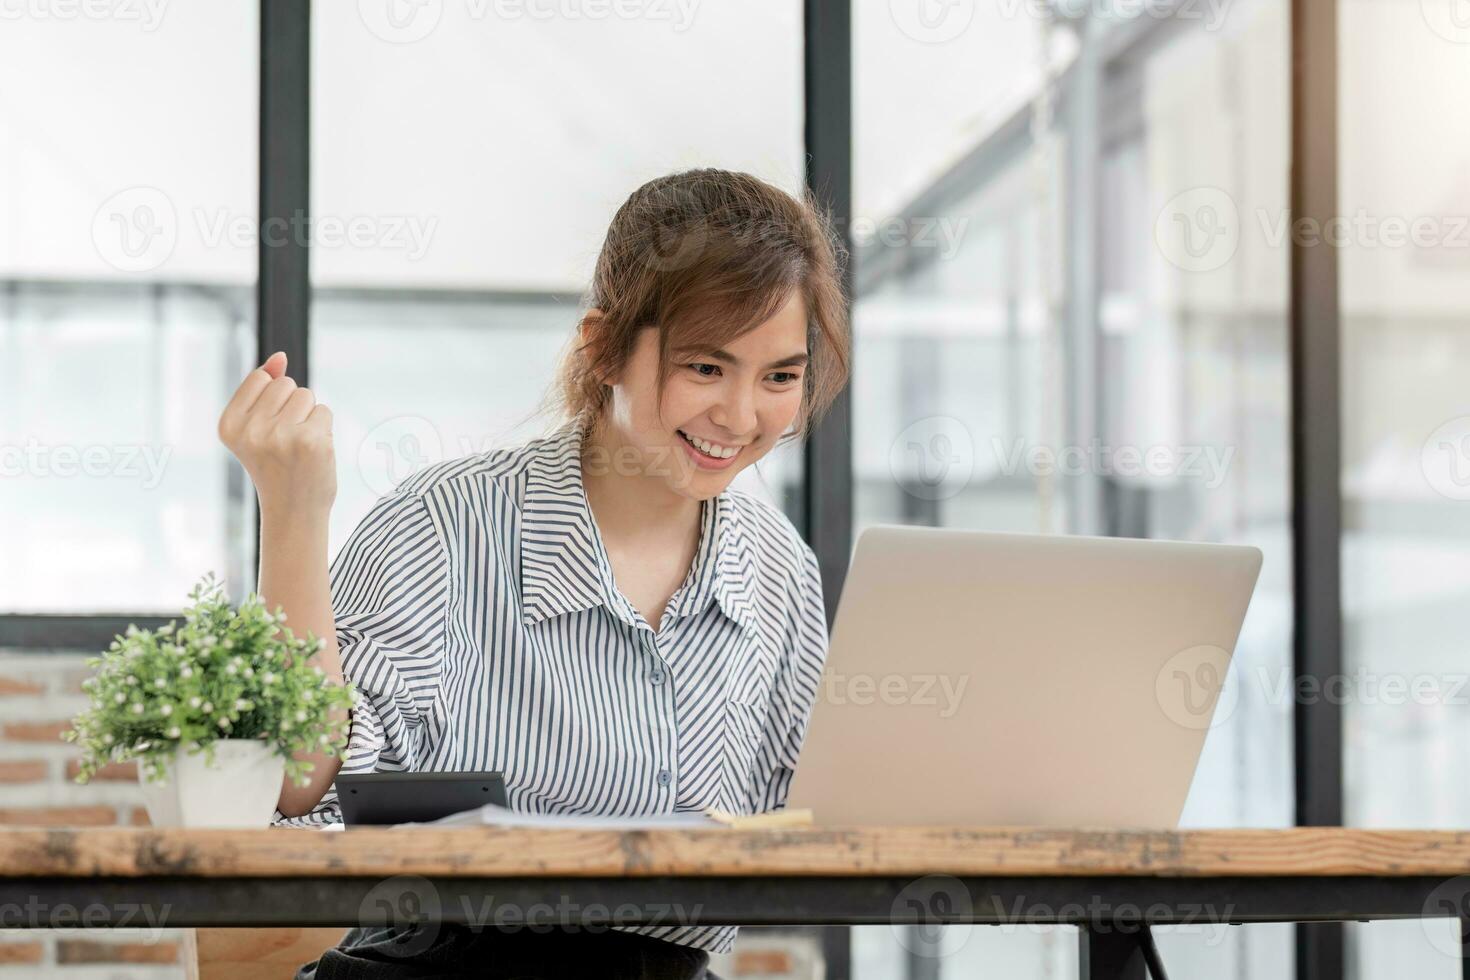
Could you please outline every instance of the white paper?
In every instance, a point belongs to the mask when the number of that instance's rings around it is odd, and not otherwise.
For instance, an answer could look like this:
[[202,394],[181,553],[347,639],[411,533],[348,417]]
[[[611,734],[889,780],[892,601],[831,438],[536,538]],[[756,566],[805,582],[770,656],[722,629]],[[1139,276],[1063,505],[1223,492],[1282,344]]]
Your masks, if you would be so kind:
[[[485,804],[480,807],[447,816],[433,821],[401,823],[392,827],[444,827],[493,826],[541,829],[608,830],[674,829],[707,828],[724,826],[702,812],[692,811],[653,815],[620,817],[579,814],[539,814],[514,811],[496,804]],[[340,831],[347,828],[341,822],[325,825],[321,830]]]
[[580,814],[541,814],[517,812],[493,803],[422,824],[406,824],[400,826],[497,826],[545,829],[613,830],[664,829],[716,827],[721,825],[702,812],[693,811],[654,815],[621,817]]

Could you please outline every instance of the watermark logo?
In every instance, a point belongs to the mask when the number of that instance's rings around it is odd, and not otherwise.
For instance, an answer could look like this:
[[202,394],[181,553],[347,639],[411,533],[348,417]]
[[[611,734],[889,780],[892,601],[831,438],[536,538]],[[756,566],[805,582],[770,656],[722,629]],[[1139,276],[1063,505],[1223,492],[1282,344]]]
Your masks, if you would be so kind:
[[678,223],[660,221],[653,225],[647,245],[643,252],[643,261],[649,268],[659,272],[673,272],[689,267],[701,257],[709,243],[710,229],[705,220],[697,216],[692,216]]
[[1186,648],[1169,657],[1157,673],[1155,680],[1155,698],[1166,717],[1183,728],[1194,730],[1206,730],[1225,723],[1235,711],[1239,700],[1238,685],[1227,683],[1232,655],[1221,647],[1205,644]]
[[1179,268],[1191,272],[1204,272],[1216,270],[1228,263],[1237,250],[1241,235],[1240,218],[1234,201],[1229,194],[1216,187],[1196,187],[1174,196],[1166,203],[1157,216],[1154,228],[1155,241],[1165,259]]
[[383,41],[396,44],[414,43],[426,37],[435,30],[443,14],[443,0],[358,0],[359,17],[368,31]]
[[1219,187],[1196,187],[1173,197],[1158,213],[1154,230],[1155,242],[1166,261],[1187,272],[1215,271],[1231,261],[1247,232],[1252,240],[1269,249],[1322,247],[1368,249],[1411,248],[1458,256],[1470,253],[1470,214],[1377,214],[1361,208],[1349,213],[1324,216],[1293,215],[1289,209],[1257,207],[1242,215],[1233,198]]
[[[498,21],[604,21],[614,18],[628,21],[637,20],[668,23],[676,34],[686,31],[693,25],[699,0],[465,0],[463,10],[470,20],[477,22],[492,18]],[[359,15],[368,31],[382,40],[396,44],[408,44],[423,40],[436,30],[442,20],[444,0],[358,0]]]
[[890,919],[891,927],[900,945],[908,951],[920,956],[932,957],[941,955],[945,944],[956,949],[968,940],[974,908],[973,899],[967,886],[956,877],[932,873],[907,884],[895,898]]
[[1000,472],[1009,477],[1024,473],[1034,477],[1099,475],[1139,479],[1146,477],[1198,480],[1207,491],[1217,489],[1225,482],[1235,451],[1235,446],[1169,445],[1110,445],[1094,439],[1086,445],[1069,445],[1058,448],[1044,444],[1029,444],[1023,439],[1016,439],[1008,447],[998,438],[992,438],[992,448]]
[[178,236],[178,220],[172,201],[160,189],[150,186],[134,186],[118,192],[102,203],[93,216],[92,239],[97,252],[107,263],[120,271],[135,273],[151,271],[166,262],[176,248]]
[[889,458],[890,473],[897,484],[913,497],[926,500],[941,500],[950,498],[961,492],[968,484],[974,471],[975,447],[969,430],[960,420],[947,416],[931,416],[917,421],[902,430],[890,445]]
[[850,233],[856,247],[869,248],[876,244],[890,250],[911,249],[930,251],[941,261],[951,260],[958,252],[971,222],[970,216],[929,216],[914,215],[882,217],[856,216],[850,223]]
[[132,902],[72,904],[43,902],[36,896],[29,896],[26,901],[0,903],[0,930],[17,929],[128,928],[131,935],[141,935],[144,943],[153,944],[160,943],[172,911],[171,903],[156,905]]
[[234,248],[297,246],[336,249],[345,247],[403,252],[409,261],[418,261],[426,255],[438,226],[438,217],[406,214],[311,215],[301,211],[264,219],[223,208],[191,207],[182,218],[169,196],[157,187],[135,186],[112,195],[94,213],[91,232],[94,246],[104,261],[120,271],[134,273],[152,271],[167,262],[176,249],[182,227],[188,227],[205,249]]
[[367,893],[359,907],[358,920],[361,924],[383,924],[395,927],[394,940],[382,947],[395,958],[415,957],[429,949],[437,938],[443,918],[439,893],[433,884],[423,877],[414,875],[398,875],[379,882]]
[[386,420],[373,428],[359,444],[357,458],[359,474],[370,490],[380,496],[387,494],[403,481],[428,466],[445,460],[443,441],[437,427],[428,419],[418,416],[397,416]]
[[1470,500],[1470,416],[1461,416],[1443,423],[1428,436],[1421,450],[1421,470],[1427,482],[1439,494],[1453,500]]
[[[453,440],[446,438],[434,422],[422,416],[403,415],[389,418],[375,425],[357,445],[357,468],[365,486],[379,496],[390,493],[404,481],[427,467],[455,458],[484,454],[493,450],[498,440],[495,434],[460,434]],[[678,490],[691,485],[697,473],[696,467],[682,456],[683,450],[671,444],[646,449],[630,446],[621,446],[611,450],[601,446],[584,446],[581,464],[583,477],[614,474],[631,477],[662,477]]]
[[1440,37],[1452,42],[1462,44],[1470,44],[1470,0],[1420,0],[1421,15],[1431,31]]
[[[1457,960],[1461,959],[1463,949],[1470,949],[1470,897],[1470,875],[1462,875],[1444,881],[1431,892],[1424,903],[1421,925],[1431,946],[1448,957]],[[1453,922],[1447,925],[1442,920],[1448,916]]]
[[1265,703],[1273,705],[1308,705],[1324,703],[1340,706],[1349,704],[1399,706],[1410,704],[1421,706],[1465,706],[1470,703],[1467,693],[1470,675],[1462,673],[1379,673],[1360,667],[1351,674],[1297,675],[1283,665],[1274,671],[1265,667],[1256,667],[1255,679]]
[[920,43],[937,44],[952,40],[966,31],[974,19],[975,11],[975,0],[889,0],[890,15],[895,24],[903,34]]
[[400,214],[358,214],[347,217],[329,214],[314,217],[298,211],[288,216],[271,216],[260,222],[255,216],[218,209],[196,209],[191,212],[199,239],[208,249],[226,246],[245,248],[261,244],[270,247],[297,246],[333,249],[345,247],[403,252],[409,261],[418,261],[426,255],[438,225],[438,217]]
[[1020,13],[1037,20],[1046,20],[1056,15],[1073,20],[1089,18],[1117,23],[1125,23],[1145,18],[1156,20],[1172,19],[1187,22],[1199,22],[1205,31],[1218,30],[1224,23],[1229,0],[1000,0],[999,9],[1004,18],[1013,19]]
[[41,21],[113,21],[138,24],[144,32],[153,32],[160,26],[168,0],[0,0],[0,21],[15,21],[25,19]]
[[827,703],[840,706],[850,704],[862,706],[878,703],[890,706],[913,706],[935,708],[939,717],[947,719],[957,713],[971,675],[911,674],[896,673],[879,676],[868,674],[846,674],[833,671],[823,676],[823,695]]
[[80,476],[92,478],[138,479],[143,490],[153,490],[162,482],[173,447],[169,445],[160,447],[147,444],[90,445],[80,446],[67,444],[51,445],[29,436],[24,443],[8,444],[0,443],[0,478],[68,479]]
[[482,19],[489,13],[499,20],[571,20],[603,21],[611,18],[669,23],[675,33],[682,33],[692,27],[699,0],[466,0],[466,6],[473,19]]

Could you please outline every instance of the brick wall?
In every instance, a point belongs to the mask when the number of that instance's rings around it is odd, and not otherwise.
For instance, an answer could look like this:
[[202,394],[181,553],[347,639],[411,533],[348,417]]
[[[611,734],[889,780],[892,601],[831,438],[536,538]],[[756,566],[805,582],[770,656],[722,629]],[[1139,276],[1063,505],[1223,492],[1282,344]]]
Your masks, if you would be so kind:
[[[28,825],[65,826],[147,825],[136,784],[136,768],[131,764],[109,766],[85,786],[73,782],[80,750],[59,738],[69,719],[89,704],[79,685],[89,672],[84,662],[91,653],[31,653],[0,650],[0,826]],[[145,928],[134,930],[40,930],[0,928],[0,980],[39,977],[61,980],[184,980],[184,971],[179,958],[182,936],[178,930]],[[74,914],[79,922],[86,910],[4,909],[0,924],[13,923],[17,917],[36,918]]]
[[[80,750],[59,738],[69,719],[89,704],[79,684],[90,672],[84,662],[89,653],[32,653],[0,650],[0,826],[28,825],[69,826],[147,825],[148,819],[139,797],[134,764],[111,765],[85,786],[73,782]],[[184,980],[184,971],[179,958],[183,938],[179,930],[41,930],[0,928],[0,980],[40,977],[67,980]],[[735,951],[711,965],[719,975],[747,980],[816,980],[821,977],[819,945],[810,934],[743,929]],[[65,910],[3,910],[0,926],[18,916],[66,915]]]

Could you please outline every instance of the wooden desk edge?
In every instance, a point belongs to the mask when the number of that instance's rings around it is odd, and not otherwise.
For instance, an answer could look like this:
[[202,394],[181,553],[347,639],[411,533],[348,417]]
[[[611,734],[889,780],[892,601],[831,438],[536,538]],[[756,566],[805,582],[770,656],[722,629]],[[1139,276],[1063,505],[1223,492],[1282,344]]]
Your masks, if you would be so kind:
[[975,876],[1227,876],[1456,875],[1470,873],[1470,831],[1427,831],[1320,828],[1187,830],[954,827],[811,828],[742,831],[729,829],[618,831],[543,830],[488,828],[365,828],[336,832],[283,828],[223,830],[124,828],[17,828],[0,830],[0,875],[21,877],[164,876],[237,877],[329,876],[366,877],[406,874],[489,877],[764,876],[891,876],[939,873]]

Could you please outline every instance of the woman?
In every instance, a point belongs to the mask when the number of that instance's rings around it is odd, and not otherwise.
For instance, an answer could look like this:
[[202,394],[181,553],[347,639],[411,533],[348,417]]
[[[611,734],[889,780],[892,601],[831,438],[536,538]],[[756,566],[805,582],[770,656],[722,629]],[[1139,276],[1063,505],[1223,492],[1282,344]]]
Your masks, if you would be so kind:
[[[335,493],[330,411],[288,377],[279,351],[245,379],[220,418],[220,435],[254,480],[262,511],[260,593],[295,629],[327,638],[318,663],[335,684],[349,677],[360,691],[343,770],[503,770],[510,807],[529,812],[646,815],[712,807],[750,814],[783,806],[818,685],[827,642],[820,577],[814,554],[779,510],[728,485],[784,438],[802,438],[847,380],[849,347],[838,251],[822,210],[748,175],[705,168],[660,178],[638,188],[616,213],[599,256],[585,315],[563,363],[556,395],[564,419],[552,434],[518,446],[439,463],[414,474],[375,504],[327,568],[327,518]],[[300,977],[429,976],[464,969],[480,976],[704,976],[708,953],[729,950],[736,929],[674,922],[597,932],[501,933],[437,925],[425,931],[355,929]],[[341,819],[332,785],[340,760],[316,754],[307,786],[283,785],[277,823],[318,826]]]

